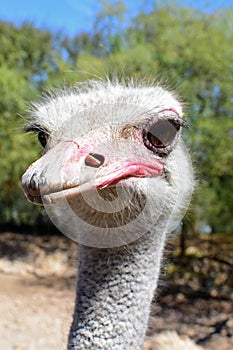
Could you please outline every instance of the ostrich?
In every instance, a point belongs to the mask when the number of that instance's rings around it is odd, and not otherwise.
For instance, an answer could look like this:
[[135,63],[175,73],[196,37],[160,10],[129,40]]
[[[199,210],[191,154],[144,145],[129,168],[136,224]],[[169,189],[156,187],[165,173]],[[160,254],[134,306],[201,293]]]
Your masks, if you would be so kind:
[[22,187],[28,199],[35,204],[43,204],[52,221],[67,235],[80,243],[75,307],[68,340],[68,350],[75,349],[138,350],[142,348],[147,326],[152,299],[156,289],[166,237],[177,225],[182,218],[189,203],[193,185],[193,173],[190,159],[182,140],[181,131],[188,124],[183,120],[182,104],[173,92],[169,92],[158,84],[140,82],[111,82],[107,80],[79,83],[75,89],[66,89],[50,95],[40,102],[33,105],[27,131],[35,131],[44,150],[44,155],[30,166],[22,178]]

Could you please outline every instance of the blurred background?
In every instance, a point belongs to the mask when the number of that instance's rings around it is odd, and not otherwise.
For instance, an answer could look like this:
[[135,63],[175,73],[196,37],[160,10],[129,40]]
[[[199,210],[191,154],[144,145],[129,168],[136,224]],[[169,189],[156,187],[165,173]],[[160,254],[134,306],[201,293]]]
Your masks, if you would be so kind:
[[[190,208],[175,236],[170,241],[159,293],[150,321],[148,336],[167,330],[190,337],[192,341],[207,349],[233,349],[233,289],[232,265],[233,261],[233,188],[232,184],[233,164],[232,140],[233,132],[233,0],[209,2],[202,0],[198,1],[106,0],[64,0],[56,1],[2,0],[0,6],[0,235],[0,349],[24,349],[65,349],[67,331],[72,311],[75,265],[77,261],[77,245],[59,234],[49,221],[44,210],[27,202],[20,187],[20,179],[28,165],[38,158],[42,151],[35,135],[25,135],[22,131],[28,116],[27,111],[31,102],[38,100],[47,89],[75,85],[77,81],[116,76],[156,79],[176,90],[186,105],[186,118],[192,127],[184,134],[185,141],[191,151],[198,182]],[[149,339],[144,349],[156,349],[155,343]]]

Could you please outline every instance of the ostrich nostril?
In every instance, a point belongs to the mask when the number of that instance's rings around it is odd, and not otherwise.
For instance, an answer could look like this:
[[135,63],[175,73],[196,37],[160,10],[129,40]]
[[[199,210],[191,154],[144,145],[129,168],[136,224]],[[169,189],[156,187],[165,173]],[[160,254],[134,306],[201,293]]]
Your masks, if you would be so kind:
[[105,160],[104,156],[103,156],[100,154],[93,153],[89,153],[85,159],[85,165],[88,166],[97,168],[101,166],[101,164],[102,166]]

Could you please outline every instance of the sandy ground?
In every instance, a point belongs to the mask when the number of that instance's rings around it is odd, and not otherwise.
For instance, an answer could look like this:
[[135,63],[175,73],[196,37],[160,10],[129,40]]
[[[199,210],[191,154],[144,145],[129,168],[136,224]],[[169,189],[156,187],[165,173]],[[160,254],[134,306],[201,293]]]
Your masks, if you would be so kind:
[[[75,257],[77,253],[77,247],[72,245],[67,250],[67,243],[62,240],[58,242],[49,239],[40,244],[40,238],[27,241],[21,237],[11,242],[8,237],[7,245],[7,254],[1,254],[0,263],[0,350],[65,350],[74,302],[75,276]],[[181,334],[181,340],[186,336],[193,340],[193,344],[199,340],[199,344],[206,350],[233,350],[233,329],[232,300],[227,299],[215,300],[206,300],[202,298],[189,299],[185,293],[180,292],[175,295],[167,293],[163,298],[158,301],[152,312],[152,316],[150,320],[148,334],[153,338],[148,338],[145,343],[145,350],[162,350],[162,346],[158,346],[154,332],[159,333],[167,330]],[[167,333],[164,338],[171,338],[171,333]],[[28,249],[19,251],[19,246]],[[6,250],[2,245],[2,252]],[[172,345],[169,349],[176,349]],[[183,350],[188,350],[187,345]],[[177,349],[182,350],[178,345]]]
[[40,285],[40,281],[34,278],[21,278],[17,276],[8,275],[4,274],[0,274],[0,297],[1,301],[0,308],[0,349],[5,350],[52,350],[65,349],[68,329],[71,321],[73,298],[74,300],[74,293],[68,290],[64,292],[58,289],[54,290],[53,286]]

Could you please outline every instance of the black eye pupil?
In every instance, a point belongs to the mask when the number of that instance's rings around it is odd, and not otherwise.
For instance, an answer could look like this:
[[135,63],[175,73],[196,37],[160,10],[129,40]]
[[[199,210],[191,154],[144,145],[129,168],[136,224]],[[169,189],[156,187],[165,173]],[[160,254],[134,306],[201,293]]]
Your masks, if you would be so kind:
[[38,139],[43,148],[45,147],[47,143],[48,135],[43,131],[39,131],[38,134]]

